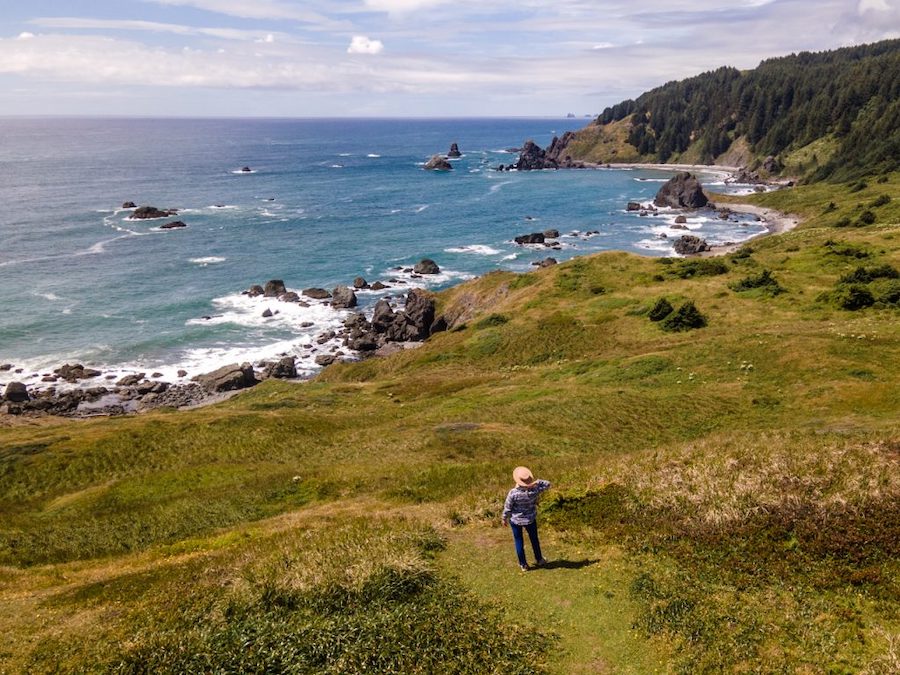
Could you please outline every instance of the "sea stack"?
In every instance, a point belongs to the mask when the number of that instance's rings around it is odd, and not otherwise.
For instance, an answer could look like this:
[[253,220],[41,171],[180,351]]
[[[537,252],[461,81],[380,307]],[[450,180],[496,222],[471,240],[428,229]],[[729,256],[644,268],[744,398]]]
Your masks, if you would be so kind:
[[447,155],[448,158],[457,158],[461,157],[461,153],[459,149],[458,144],[455,142],[451,144],[450,149]]
[[654,205],[662,207],[698,209],[707,205],[708,200],[698,179],[692,174],[688,172],[680,172],[661,187],[654,200]]

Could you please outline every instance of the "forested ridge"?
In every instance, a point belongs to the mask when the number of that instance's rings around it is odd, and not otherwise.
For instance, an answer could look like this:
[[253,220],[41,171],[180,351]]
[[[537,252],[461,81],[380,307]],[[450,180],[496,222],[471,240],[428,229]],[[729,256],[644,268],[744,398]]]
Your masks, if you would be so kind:
[[817,142],[816,152],[809,152],[800,170],[814,180],[830,178],[838,180],[894,170],[900,165],[900,39],[818,53],[807,52],[763,61],[756,69],[744,72],[726,66],[688,79],[669,83],[604,110],[593,124],[602,126],[632,118],[627,140],[643,158],[654,161],[675,161],[688,150],[701,161],[711,163],[739,140],[746,141],[757,158],[773,155],[784,162],[791,153]]

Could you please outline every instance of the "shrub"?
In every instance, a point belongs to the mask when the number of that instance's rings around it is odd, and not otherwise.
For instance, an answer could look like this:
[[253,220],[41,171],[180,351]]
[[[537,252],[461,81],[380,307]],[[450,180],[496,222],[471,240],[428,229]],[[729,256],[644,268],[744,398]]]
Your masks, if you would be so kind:
[[889,204],[891,201],[891,196],[884,194],[878,196],[874,201],[870,203],[870,207],[877,208]]
[[786,291],[778,282],[769,270],[765,269],[757,275],[747,277],[730,285],[730,288],[736,292],[741,292],[756,289],[763,289],[768,293],[772,295],[777,295]]
[[836,210],[837,208],[835,202],[830,202],[823,211],[823,214],[826,214]]
[[860,259],[869,258],[870,254],[866,249],[861,246],[842,241],[836,241],[829,239],[823,245],[827,252],[836,256]]
[[876,222],[876,217],[874,213],[869,210],[865,210],[859,217],[858,223],[862,225],[870,225]]
[[674,310],[673,306],[664,298],[658,299],[653,307],[649,312],[648,317],[651,321],[656,322],[661,321],[671,314]]
[[498,314],[494,313],[479,321],[474,325],[475,329],[481,329],[500,326],[506,324],[510,318],[502,314]]
[[844,217],[835,222],[835,227],[842,228],[851,226],[851,221],[849,217]]
[[861,180],[856,183],[850,186],[849,192],[853,193],[860,192],[868,187],[868,182]]
[[900,272],[890,265],[886,264],[870,268],[858,267],[852,272],[845,275],[840,278],[838,283],[843,284],[866,284],[878,279],[895,279],[900,278]]
[[668,316],[661,324],[662,329],[668,332],[678,332],[701,328],[707,325],[707,319],[701,314],[692,301],[687,301],[675,311]]
[[844,310],[854,311],[871,306],[875,301],[874,297],[867,287],[857,284],[852,284],[848,285],[841,285],[835,290],[832,296],[836,305]]
[[681,260],[670,270],[670,274],[679,278],[684,279],[703,276],[717,276],[728,272],[728,267],[722,260],[707,258],[693,258]]
[[900,305],[900,280],[896,279],[890,279],[880,284],[874,284],[872,289],[876,298],[876,301],[885,305]]

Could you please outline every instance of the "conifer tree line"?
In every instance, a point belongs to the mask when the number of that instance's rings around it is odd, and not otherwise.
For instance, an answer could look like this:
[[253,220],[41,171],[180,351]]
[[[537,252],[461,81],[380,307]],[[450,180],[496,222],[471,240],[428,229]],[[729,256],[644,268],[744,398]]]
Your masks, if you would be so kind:
[[811,168],[810,180],[845,180],[872,173],[884,173],[900,168],[900,40],[892,40],[818,53],[807,52],[763,61],[756,69],[742,72],[728,66],[681,81],[667,83],[638,97],[605,109],[595,122],[603,125],[633,116],[628,141],[643,155],[665,163],[695,144],[702,161],[710,162],[726,151],[736,139],[744,136],[757,156],[780,155],[825,137],[833,138],[837,150]]

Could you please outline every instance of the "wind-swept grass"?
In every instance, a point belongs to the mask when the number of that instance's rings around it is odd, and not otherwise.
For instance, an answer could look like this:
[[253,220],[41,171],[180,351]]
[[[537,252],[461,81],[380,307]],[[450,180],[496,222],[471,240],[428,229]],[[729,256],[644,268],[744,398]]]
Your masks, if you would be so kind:
[[[144,670],[347,672],[668,672],[739,671],[884,672],[896,658],[898,619],[898,474],[900,326],[896,306],[878,300],[849,312],[828,299],[836,287],[863,286],[874,298],[894,292],[889,269],[900,269],[900,178],[858,187],[816,185],[754,197],[759,203],[803,214],[807,222],[785,235],[757,240],[724,261],[663,263],[617,252],[582,258],[524,275],[497,272],[443,292],[437,305],[458,327],[390,358],[330,366],[312,383],[268,382],[214,407],[109,420],[16,422],[0,429],[0,671]],[[505,530],[494,527],[512,467],[522,463],[555,482],[541,513],[548,546],[585,567],[558,567],[521,577]],[[649,317],[662,297],[672,311],[693,302],[708,322],[702,330],[667,332]],[[860,228],[834,228],[869,208],[877,222]],[[774,278],[786,293],[740,289]],[[516,601],[523,589],[540,599],[525,609]],[[541,603],[542,577],[558,596]]]

